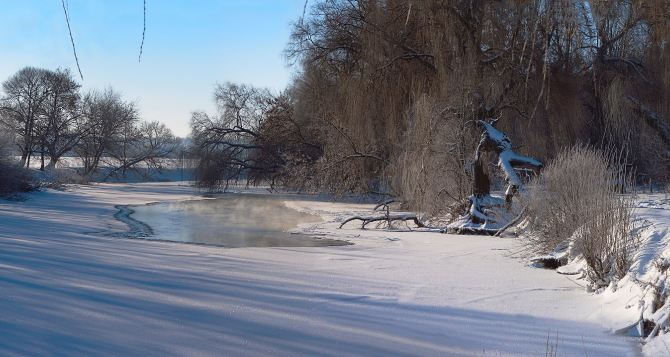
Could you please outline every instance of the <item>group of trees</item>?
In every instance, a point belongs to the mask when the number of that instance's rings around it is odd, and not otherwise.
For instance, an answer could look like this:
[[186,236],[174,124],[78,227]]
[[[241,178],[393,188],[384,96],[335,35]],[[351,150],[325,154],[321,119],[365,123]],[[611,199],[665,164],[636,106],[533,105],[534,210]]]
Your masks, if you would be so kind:
[[[530,253],[556,253],[549,256],[559,265],[580,256],[586,260],[588,280],[595,286],[605,286],[627,274],[638,250],[630,204],[621,192],[642,181],[667,184],[670,177],[670,4],[667,0],[513,1],[464,0],[314,0],[303,18],[296,21],[285,55],[299,70],[293,83],[280,95],[242,85],[228,84],[216,88],[217,115],[195,113],[192,120],[194,151],[200,159],[199,184],[211,188],[223,188],[231,181],[280,184],[291,188],[348,193],[381,193],[404,203],[405,207],[451,223],[445,227],[461,232],[497,234],[523,221]],[[350,218],[371,222],[413,219],[417,216],[388,214]],[[504,200],[488,193],[506,188]],[[546,162],[546,172],[536,176]]]
[[316,133],[313,128],[308,128],[302,123],[295,121],[293,97],[288,93],[274,95],[268,91],[245,85],[226,83],[216,87],[214,96],[218,111],[215,116],[202,112],[194,112],[191,121],[193,154],[199,159],[198,182],[201,186],[213,189],[226,188],[231,181],[245,180],[251,183],[264,183],[293,187],[301,187],[305,181],[314,177],[309,170],[322,154],[321,146],[310,141]]
[[[412,208],[435,214],[455,207],[460,213],[472,190],[473,153],[481,132],[476,121],[498,118],[498,128],[509,135],[515,151],[547,161],[563,149],[579,143],[626,152],[624,165],[639,176],[666,182],[669,177],[670,109],[670,3],[662,0],[569,1],[401,0],[316,0],[296,23],[285,55],[300,69],[294,83],[278,97],[256,89],[262,100],[243,91],[222,90],[247,87],[230,85],[217,89],[217,101],[224,106],[215,120],[198,113],[193,119],[194,139],[210,155],[224,151],[231,159],[209,178],[269,178],[299,186],[343,192],[379,192],[399,197]],[[494,178],[499,174],[488,165],[486,174]]]
[[135,104],[122,98],[120,94],[110,89],[81,93],[81,86],[73,77],[69,70],[55,70],[27,67],[20,70],[3,83],[0,95],[0,124],[10,135],[3,139],[13,143],[16,150],[20,155],[20,167],[29,167],[32,159],[39,157],[41,170],[54,168],[63,156],[77,156],[83,164],[81,174],[87,178],[96,173],[103,163],[108,169],[104,176],[122,174],[139,164],[158,165],[160,160],[176,149],[178,142],[167,127],[158,122],[141,122]]

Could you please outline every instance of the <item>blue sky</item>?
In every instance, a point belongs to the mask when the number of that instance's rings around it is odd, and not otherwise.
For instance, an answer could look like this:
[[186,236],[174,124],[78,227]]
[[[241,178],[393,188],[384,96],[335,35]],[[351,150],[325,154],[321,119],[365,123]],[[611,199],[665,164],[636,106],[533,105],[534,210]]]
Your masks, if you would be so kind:
[[[72,29],[84,78],[83,85],[84,90],[110,86],[121,92],[126,98],[137,102],[143,119],[164,121],[177,135],[187,136],[190,113],[195,110],[213,111],[212,92],[215,84],[230,81],[247,83],[280,91],[290,81],[291,73],[282,54],[290,33],[290,24],[302,14],[304,0],[147,0],[147,27],[142,62],[137,62],[142,30],[142,0],[69,0],[68,4]],[[76,74],[76,69],[60,0],[0,0],[0,82],[4,80],[26,65],[54,69],[58,67],[70,68]]]

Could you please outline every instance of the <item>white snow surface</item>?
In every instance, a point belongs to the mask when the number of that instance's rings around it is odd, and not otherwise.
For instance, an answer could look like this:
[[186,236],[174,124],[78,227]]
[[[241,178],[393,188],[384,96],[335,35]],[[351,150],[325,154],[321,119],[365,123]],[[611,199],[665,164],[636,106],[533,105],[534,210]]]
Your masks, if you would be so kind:
[[0,201],[0,355],[339,355],[544,356],[548,345],[557,347],[557,356],[632,356],[641,354],[638,339],[613,334],[603,320],[603,296],[586,293],[582,281],[550,271],[530,267],[514,253],[520,248],[517,239],[439,234],[435,232],[359,230],[355,225],[338,230],[337,222],[352,214],[369,212],[373,205],[314,201],[288,201],[288,207],[322,215],[324,223],[304,225],[296,230],[317,235],[349,240],[356,245],[333,247],[286,248],[225,248],[120,238],[108,234],[127,230],[126,225],[114,219],[115,205],[180,200],[197,198],[192,188],[172,183],[104,184],[71,187],[66,191],[48,191],[32,194],[23,202]]

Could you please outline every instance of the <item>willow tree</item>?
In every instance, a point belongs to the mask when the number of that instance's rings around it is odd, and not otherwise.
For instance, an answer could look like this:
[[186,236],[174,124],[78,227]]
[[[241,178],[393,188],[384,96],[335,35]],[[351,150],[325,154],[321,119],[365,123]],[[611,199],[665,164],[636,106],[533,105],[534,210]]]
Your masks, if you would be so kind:
[[628,149],[630,165],[659,180],[666,178],[670,162],[666,155],[667,121],[670,113],[668,45],[670,5],[660,0],[571,1],[531,1],[509,2],[440,0],[411,1],[313,0],[307,17],[296,22],[287,55],[303,69],[296,82],[296,115],[306,126],[315,129],[324,151],[314,167],[316,183],[325,188],[343,192],[354,191],[386,193],[404,200],[411,208],[432,213],[458,214],[473,177],[468,169],[480,135],[474,123],[483,118],[501,118],[496,127],[524,152],[546,161],[562,149],[580,143]]

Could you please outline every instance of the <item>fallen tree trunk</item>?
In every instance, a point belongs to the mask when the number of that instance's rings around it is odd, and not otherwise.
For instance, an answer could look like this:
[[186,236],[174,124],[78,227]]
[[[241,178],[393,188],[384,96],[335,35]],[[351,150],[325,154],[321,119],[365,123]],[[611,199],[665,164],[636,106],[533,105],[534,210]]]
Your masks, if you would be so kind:
[[388,214],[390,215],[376,216],[354,216],[347,219],[340,224],[339,228],[341,229],[345,224],[355,220],[358,220],[362,221],[361,229],[364,229],[367,224],[374,222],[386,221],[390,228],[391,222],[396,221],[413,221],[416,226],[420,228],[426,227],[418,218],[416,214]]

